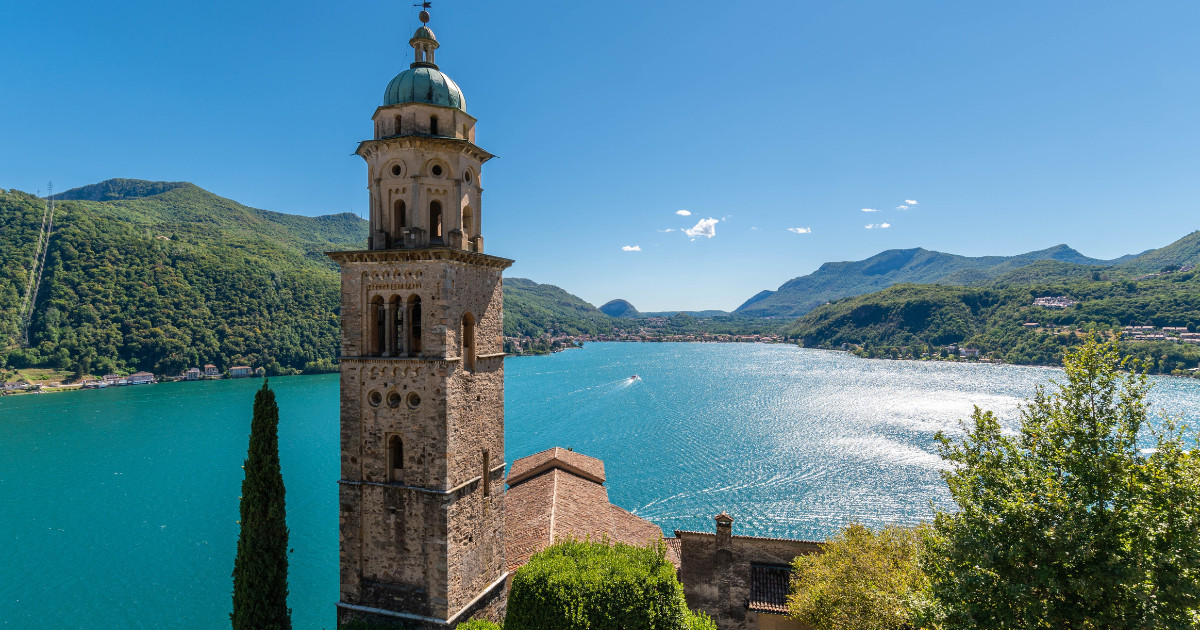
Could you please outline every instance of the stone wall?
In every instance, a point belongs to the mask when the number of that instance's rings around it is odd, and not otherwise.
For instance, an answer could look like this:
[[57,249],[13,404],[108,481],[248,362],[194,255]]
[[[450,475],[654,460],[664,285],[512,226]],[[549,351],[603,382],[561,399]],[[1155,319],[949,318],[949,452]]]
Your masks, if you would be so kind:
[[750,600],[752,564],[787,566],[797,556],[821,551],[818,543],[809,541],[732,535],[732,518],[724,523],[719,515],[716,533],[681,531],[674,532],[680,543],[680,576],[689,608],[706,612],[714,618],[720,630],[798,630],[806,627],[781,615],[749,611],[747,607]]

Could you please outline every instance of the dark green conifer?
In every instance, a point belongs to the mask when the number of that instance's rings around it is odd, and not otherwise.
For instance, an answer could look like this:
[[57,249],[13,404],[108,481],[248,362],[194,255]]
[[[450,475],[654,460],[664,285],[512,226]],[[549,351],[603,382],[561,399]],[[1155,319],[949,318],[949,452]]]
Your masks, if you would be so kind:
[[231,616],[233,630],[291,630],[290,611],[287,606],[288,531],[285,518],[285,490],[280,467],[277,430],[279,416],[274,394],[265,381],[255,398],[248,453],[244,467],[245,475],[240,506],[241,526],[234,569],[233,611]]

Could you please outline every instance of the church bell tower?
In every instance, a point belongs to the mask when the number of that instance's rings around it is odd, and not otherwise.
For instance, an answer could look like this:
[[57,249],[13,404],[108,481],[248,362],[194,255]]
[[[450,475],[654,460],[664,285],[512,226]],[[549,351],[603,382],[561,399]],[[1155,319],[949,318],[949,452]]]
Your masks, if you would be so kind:
[[421,24],[409,42],[414,56],[410,67],[391,80],[373,117],[373,138],[359,143],[356,153],[366,161],[370,206],[370,230],[366,250],[329,253],[341,267],[341,380],[340,577],[339,626],[353,619],[398,622],[410,628],[450,628],[471,618],[501,619],[505,606],[503,360],[501,274],[513,261],[483,253],[481,166],[493,156],[475,144],[475,119],[468,114],[461,89],[434,63],[438,42],[422,10]]

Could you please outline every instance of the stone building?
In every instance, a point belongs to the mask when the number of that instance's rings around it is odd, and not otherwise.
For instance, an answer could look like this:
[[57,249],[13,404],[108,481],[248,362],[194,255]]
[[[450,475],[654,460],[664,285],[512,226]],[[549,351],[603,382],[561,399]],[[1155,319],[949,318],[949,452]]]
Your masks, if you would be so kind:
[[820,544],[812,541],[732,535],[733,518],[723,512],[715,517],[716,533],[675,531],[678,541],[680,565],[679,575],[689,608],[708,612],[721,630],[805,630],[806,625],[787,618],[786,598],[789,590],[791,575],[790,564],[797,556],[820,552]]
[[341,422],[339,625],[354,618],[403,623],[412,628],[451,628],[470,617],[501,618],[505,604],[503,371],[501,274],[513,261],[483,254],[480,167],[493,156],[474,144],[475,119],[468,115],[461,89],[434,64],[438,43],[423,11],[422,24],[410,40],[415,60],[387,85],[382,105],[374,111],[374,138],[361,142],[356,152],[366,161],[370,206],[370,234],[366,250],[329,253],[341,268],[342,334],[340,358]]

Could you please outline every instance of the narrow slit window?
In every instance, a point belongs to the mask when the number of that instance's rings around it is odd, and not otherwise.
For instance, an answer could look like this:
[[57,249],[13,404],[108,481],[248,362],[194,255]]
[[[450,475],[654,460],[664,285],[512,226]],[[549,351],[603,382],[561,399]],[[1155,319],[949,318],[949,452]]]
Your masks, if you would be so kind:
[[482,454],[482,479],[481,483],[484,497],[490,496],[490,449],[483,449]]

